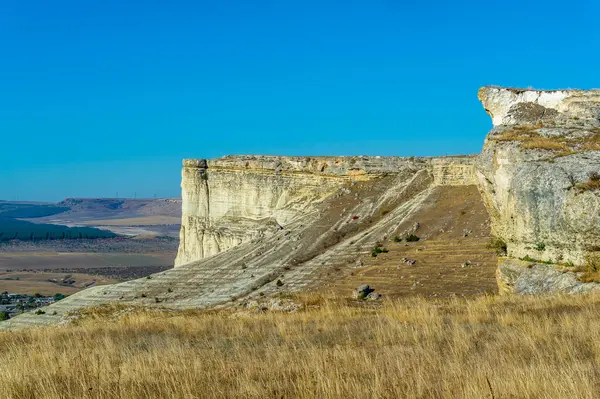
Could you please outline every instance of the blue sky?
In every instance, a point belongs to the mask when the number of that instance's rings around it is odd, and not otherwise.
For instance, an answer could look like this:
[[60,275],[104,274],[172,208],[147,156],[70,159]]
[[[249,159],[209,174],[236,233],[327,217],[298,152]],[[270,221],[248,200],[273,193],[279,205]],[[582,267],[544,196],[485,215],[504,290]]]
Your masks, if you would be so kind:
[[479,152],[491,123],[476,98],[477,89],[485,84],[543,88],[591,88],[600,86],[598,76],[600,32],[597,21],[600,5],[591,1],[435,1],[406,3],[392,0],[346,1],[281,1],[221,0],[217,1],[45,0],[3,0],[0,5],[0,200],[59,200],[65,197],[130,196],[179,196],[181,158],[247,153],[293,155],[441,155]]

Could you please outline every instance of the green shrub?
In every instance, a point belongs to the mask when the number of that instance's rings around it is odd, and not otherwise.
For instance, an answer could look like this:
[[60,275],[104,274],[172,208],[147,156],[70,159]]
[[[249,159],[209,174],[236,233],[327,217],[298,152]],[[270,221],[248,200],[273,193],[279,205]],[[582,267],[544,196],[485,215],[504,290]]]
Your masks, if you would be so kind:
[[36,316],[37,315],[41,315],[46,313],[46,312],[40,309],[39,309],[35,311]]
[[0,311],[0,321],[4,321],[9,319],[10,317],[8,312],[4,311]]
[[385,253],[389,252],[387,249],[382,247],[378,245],[379,246],[374,247],[371,253],[372,257],[377,257],[377,255],[381,253]]
[[398,236],[395,236],[393,239],[393,241],[397,243],[402,241],[402,238]]
[[406,241],[409,242],[416,242],[420,240],[420,238],[414,234],[410,234],[406,237]]
[[537,243],[534,248],[538,251],[544,251],[546,247],[544,243]]

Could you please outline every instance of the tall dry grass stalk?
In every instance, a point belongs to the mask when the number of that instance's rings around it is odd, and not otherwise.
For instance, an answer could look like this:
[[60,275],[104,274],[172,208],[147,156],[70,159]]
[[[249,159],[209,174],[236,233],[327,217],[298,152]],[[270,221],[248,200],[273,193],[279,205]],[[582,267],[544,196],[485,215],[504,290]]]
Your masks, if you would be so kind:
[[62,327],[0,333],[0,398],[395,398],[597,398],[600,391],[600,294],[549,298],[499,297],[433,302],[414,299],[385,303],[375,308],[360,307],[343,301],[327,301],[298,313],[245,314],[230,311],[174,313],[138,310],[116,317],[110,317],[112,311],[94,312],[76,324]]

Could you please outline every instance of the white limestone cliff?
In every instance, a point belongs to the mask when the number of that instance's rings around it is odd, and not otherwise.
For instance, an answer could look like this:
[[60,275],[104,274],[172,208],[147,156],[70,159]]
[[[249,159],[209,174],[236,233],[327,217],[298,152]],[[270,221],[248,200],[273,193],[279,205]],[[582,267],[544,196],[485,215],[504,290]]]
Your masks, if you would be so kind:
[[257,156],[230,156],[212,160],[184,160],[182,174],[182,224],[180,236],[180,245],[175,265],[178,266],[209,257],[238,245],[265,237],[310,214],[321,201],[339,190],[348,183],[367,180],[387,174],[396,173],[411,164],[428,169],[433,176],[435,184],[448,185],[475,184],[473,157],[423,158],[376,157],[301,157]]
[[[509,257],[531,259],[564,264],[584,265],[589,256],[596,255],[600,247],[600,192],[592,181],[600,170],[600,91],[561,90],[555,91],[539,91],[490,87],[479,90],[479,97],[484,107],[493,119],[494,127],[487,137],[477,163],[477,176],[481,192],[491,216],[492,232],[506,242]],[[507,270],[506,276],[514,273],[514,263],[507,262],[504,269],[501,263],[499,271]]]

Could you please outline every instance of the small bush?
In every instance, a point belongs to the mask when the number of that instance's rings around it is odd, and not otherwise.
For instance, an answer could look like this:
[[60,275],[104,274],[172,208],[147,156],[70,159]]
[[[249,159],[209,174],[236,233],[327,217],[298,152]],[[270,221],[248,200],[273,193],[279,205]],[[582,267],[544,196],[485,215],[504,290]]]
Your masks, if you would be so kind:
[[409,242],[416,242],[420,240],[420,237],[419,237],[414,234],[410,234],[406,237],[406,241]]
[[594,253],[592,254],[588,254],[585,258],[585,263],[583,269],[586,272],[578,278],[581,282],[588,283],[594,282],[596,283],[600,282],[600,254]]
[[41,315],[46,313],[46,312],[40,309],[39,309],[35,311],[36,316],[37,315]]
[[377,257],[377,255],[381,253],[385,253],[389,252],[387,249],[380,246],[375,246],[377,247],[374,247],[371,253],[372,257]]
[[397,243],[402,241],[402,238],[398,236],[395,236],[393,239],[393,241]]
[[588,254],[585,258],[585,267],[587,272],[595,272],[600,271],[600,255],[598,254]]
[[546,247],[544,243],[537,243],[534,248],[538,251],[544,251]]
[[280,287],[284,285],[284,283],[280,280],[278,279],[276,283],[277,287]]
[[0,321],[4,321],[9,319],[10,317],[8,312],[4,311],[0,311]]

